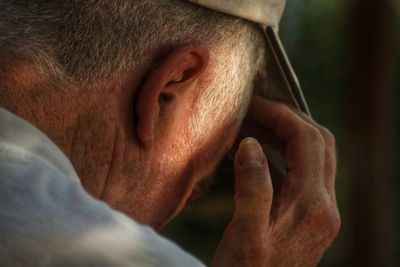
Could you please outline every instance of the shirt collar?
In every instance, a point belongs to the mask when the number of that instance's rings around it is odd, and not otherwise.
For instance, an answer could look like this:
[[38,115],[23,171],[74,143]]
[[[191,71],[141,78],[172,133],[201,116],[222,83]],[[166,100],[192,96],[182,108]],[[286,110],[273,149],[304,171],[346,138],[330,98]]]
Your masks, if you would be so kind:
[[59,170],[69,178],[76,181],[80,181],[70,161],[56,145],[42,132],[31,124],[19,117],[0,107],[0,142],[15,145],[23,149],[27,150],[35,155],[40,157],[47,161]]

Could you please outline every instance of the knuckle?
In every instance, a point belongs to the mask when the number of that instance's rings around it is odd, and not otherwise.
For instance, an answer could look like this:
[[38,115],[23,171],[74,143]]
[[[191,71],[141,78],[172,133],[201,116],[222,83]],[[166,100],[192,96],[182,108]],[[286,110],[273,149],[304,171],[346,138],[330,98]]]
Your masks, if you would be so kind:
[[324,198],[319,200],[319,205],[316,205],[315,209],[313,213],[314,219],[316,223],[320,226],[319,229],[324,234],[323,237],[328,242],[332,242],[337,235],[340,229],[341,223],[340,215],[336,206],[337,205],[332,205],[331,201]]
[[322,134],[317,128],[310,125],[311,126],[307,126],[306,131],[307,136],[314,142],[320,145],[325,145],[325,140]]
[[330,132],[327,128],[323,127],[320,127],[320,131],[324,138],[327,145],[332,146],[334,147],[336,142],[335,136],[334,136],[332,132]]
[[307,239],[315,244],[319,244],[326,248],[334,241],[339,232],[341,224],[340,216],[337,207],[325,196],[321,195],[311,200],[303,200],[301,204],[297,206],[297,218],[297,223],[302,231],[307,233]]
[[340,215],[338,211],[334,211],[330,213],[329,222],[328,234],[328,238],[332,240],[337,236],[340,230],[341,226],[341,219]]

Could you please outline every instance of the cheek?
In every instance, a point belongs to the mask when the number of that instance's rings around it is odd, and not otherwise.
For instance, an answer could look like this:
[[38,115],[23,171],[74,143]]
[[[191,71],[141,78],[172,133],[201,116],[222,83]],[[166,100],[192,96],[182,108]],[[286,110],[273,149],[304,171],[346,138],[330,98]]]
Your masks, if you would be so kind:
[[194,166],[192,162],[192,156],[189,149],[188,149],[183,145],[181,146],[174,146],[166,152],[161,154],[158,158],[157,163],[153,165],[158,167],[154,170],[157,172],[153,174],[156,180],[157,179],[156,183],[162,185],[162,191],[169,195],[173,196],[176,198],[184,198],[184,196],[194,183],[193,178],[194,180],[195,171]]
[[156,214],[160,223],[164,225],[176,216],[185,206],[195,186],[195,171],[192,164],[188,163],[186,166],[175,168],[168,166],[161,168],[157,181],[159,184],[157,192],[154,199],[154,205],[157,206],[158,214]]
[[136,165],[131,162],[137,162],[138,155],[127,156],[126,150],[121,159],[124,166],[121,172],[117,171],[112,183],[110,183],[110,187],[112,194],[108,195],[110,203],[112,201],[114,207],[130,215],[142,223],[148,224],[159,230],[164,225],[182,210],[190,196],[197,182],[212,171],[227,152],[234,140],[236,135],[236,131],[221,131],[212,136],[208,136],[204,141],[200,149],[195,150],[190,146],[194,143],[183,139],[178,140],[176,139],[172,142],[159,143],[157,149],[155,149],[149,157],[149,161],[145,160]]

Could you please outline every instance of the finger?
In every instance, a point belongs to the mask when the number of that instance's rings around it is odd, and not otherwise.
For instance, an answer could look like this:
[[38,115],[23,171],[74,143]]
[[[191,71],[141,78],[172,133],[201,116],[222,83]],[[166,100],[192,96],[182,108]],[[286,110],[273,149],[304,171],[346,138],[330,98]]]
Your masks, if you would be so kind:
[[232,161],[236,152],[242,139],[248,136],[251,136],[258,140],[262,147],[264,151],[269,151],[269,160],[271,160],[271,155],[270,150],[271,148],[275,151],[279,152],[283,156],[285,152],[285,145],[280,139],[276,137],[272,131],[257,123],[247,119],[243,121],[243,122],[239,133],[237,139],[233,145],[228,155]]
[[[251,136],[253,137],[259,141],[261,145],[267,143],[274,149],[278,151],[281,151],[283,155],[285,148],[285,144],[278,138],[275,135],[271,130],[260,124],[251,120],[252,119],[248,119],[243,122],[241,129],[239,133],[239,138],[241,137],[243,138],[247,136]],[[264,146],[263,149],[265,149]]]
[[295,113],[306,121],[315,126],[319,130],[321,134],[324,139],[325,145],[325,164],[324,162],[325,170],[325,180],[328,191],[330,194],[335,195],[335,183],[337,164],[336,144],[334,135],[330,131],[324,127],[320,125],[310,117],[303,113],[295,109],[290,107]]
[[336,148],[335,139],[333,135],[330,131],[323,127],[318,125],[318,129],[319,129],[323,137],[324,137],[325,145],[325,180],[328,191],[330,194],[335,195],[335,182],[337,165]]
[[272,204],[273,192],[272,184],[266,159],[261,147],[256,139],[252,138],[244,138],[241,143],[235,157],[235,209],[233,219],[250,220],[255,223],[259,222],[265,225],[269,220],[269,216]]
[[305,184],[318,182],[324,173],[325,153],[325,142],[319,130],[312,124],[304,120],[284,104],[279,103],[266,100],[259,97],[253,97],[252,103],[250,107],[249,113],[253,120],[260,124],[272,129],[276,136],[286,143],[286,158],[288,171],[289,175],[293,174],[297,181]]

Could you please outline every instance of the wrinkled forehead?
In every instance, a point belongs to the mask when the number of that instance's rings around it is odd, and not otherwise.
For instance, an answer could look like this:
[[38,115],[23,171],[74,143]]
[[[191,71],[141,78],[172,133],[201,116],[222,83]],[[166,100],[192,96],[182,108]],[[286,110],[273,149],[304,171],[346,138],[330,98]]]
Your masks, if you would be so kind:
[[239,17],[261,24],[265,27],[269,27],[278,28],[279,23],[283,13],[286,1],[287,0],[186,0],[197,5],[209,8],[213,10]]

